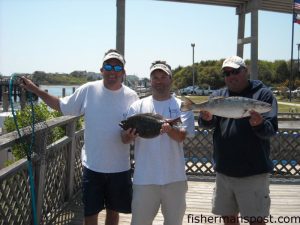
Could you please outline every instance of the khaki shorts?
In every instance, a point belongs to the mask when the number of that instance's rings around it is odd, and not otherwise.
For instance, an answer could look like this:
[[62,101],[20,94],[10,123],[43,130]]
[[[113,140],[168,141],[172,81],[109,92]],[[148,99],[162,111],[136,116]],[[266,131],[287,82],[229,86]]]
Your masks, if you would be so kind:
[[234,177],[230,177],[220,173],[217,173],[216,180],[216,185],[214,191],[212,202],[212,213],[223,216],[237,215],[240,211],[241,217],[268,217],[270,209],[269,184],[269,174],[266,173],[247,177],[238,178]]
[[181,181],[163,185],[133,185],[132,215],[131,225],[151,225],[154,219],[157,214],[160,207],[161,207],[161,211],[164,217],[164,225],[181,225],[184,215],[186,208],[186,203],[187,181]]

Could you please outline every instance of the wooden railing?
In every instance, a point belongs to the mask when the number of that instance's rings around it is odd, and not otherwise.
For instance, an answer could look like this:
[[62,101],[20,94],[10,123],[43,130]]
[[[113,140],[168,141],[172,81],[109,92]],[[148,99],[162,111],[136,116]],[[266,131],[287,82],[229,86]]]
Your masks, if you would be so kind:
[[[60,213],[74,196],[74,195],[80,191],[81,183],[81,150],[83,143],[83,130],[75,131],[77,117],[59,117],[37,127],[36,132],[36,140],[34,148],[34,155],[32,159],[35,182],[37,218],[40,224],[54,224],[59,217]],[[0,224],[23,224],[25,225],[32,224],[32,214],[27,167],[27,160],[22,159],[0,171]],[[16,132],[13,132],[0,136],[0,151],[15,144],[18,140]],[[47,143],[46,138],[51,130],[58,126],[64,127],[65,132],[65,136],[59,140],[53,143]]]
[[[271,178],[275,179],[276,178],[280,179],[285,178],[284,182],[285,181],[295,181],[300,182],[300,129],[299,128],[295,129],[280,129],[275,136],[271,137],[271,144],[270,157],[272,160],[274,168]],[[213,132],[210,130],[204,130],[202,129],[197,131],[196,135],[192,138],[187,138],[184,143],[184,151],[186,163],[186,171],[187,175],[200,177],[207,176],[211,176],[216,174],[213,168],[213,161],[212,157],[213,147]]]
[[[75,127],[78,117],[63,116],[49,121],[45,124],[36,127],[36,142],[34,150],[33,165],[35,181],[36,199],[37,217],[40,224],[66,224],[72,217],[72,213],[67,213],[69,204],[81,191],[81,175],[82,171],[81,160],[81,149],[83,145],[83,130],[76,131]],[[32,224],[32,218],[31,201],[29,187],[27,167],[27,160],[22,159],[0,171],[0,225],[15,224]],[[274,171],[273,178],[286,178],[287,181],[299,180],[300,174],[300,128],[287,129],[285,128],[279,131],[277,135],[272,138],[271,142],[272,144],[271,155],[274,165]],[[198,177],[206,177],[214,175],[212,157],[212,131],[208,130],[197,130],[196,137],[185,139],[184,146],[184,150],[186,162],[186,172],[189,176]],[[18,140],[16,132],[13,132],[0,136],[0,151],[13,146]],[[57,126],[63,127],[65,131],[65,136],[54,142],[50,142],[46,140],[47,132],[51,132]]]

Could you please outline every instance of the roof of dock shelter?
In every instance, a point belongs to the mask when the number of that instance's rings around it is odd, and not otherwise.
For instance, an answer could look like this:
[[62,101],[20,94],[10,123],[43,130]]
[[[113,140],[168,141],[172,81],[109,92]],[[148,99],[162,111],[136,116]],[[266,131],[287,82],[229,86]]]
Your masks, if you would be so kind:
[[190,3],[205,4],[210,5],[223,6],[234,7],[238,9],[240,8],[241,9],[246,6],[246,9],[249,4],[249,6],[253,3],[257,4],[258,10],[262,10],[285,13],[292,13],[293,11],[293,0],[160,0],[162,1],[177,2],[186,3]]

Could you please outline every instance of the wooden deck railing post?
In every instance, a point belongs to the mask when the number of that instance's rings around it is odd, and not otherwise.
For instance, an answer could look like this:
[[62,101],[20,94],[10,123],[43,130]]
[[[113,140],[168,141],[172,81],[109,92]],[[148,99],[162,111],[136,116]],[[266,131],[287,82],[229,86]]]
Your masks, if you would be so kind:
[[25,108],[26,104],[26,93],[25,89],[21,88],[19,89],[20,93],[20,102],[21,110],[23,110]]
[[65,97],[66,95],[66,89],[64,88],[62,88],[62,97]]
[[36,133],[35,150],[39,157],[39,161],[35,168],[36,179],[36,190],[35,188],[36,194],[36,200],[37,218],[38,224],[40,224],[42,215],[43,203],[43,196],[45,188],[45,184],[46,180],[45,181],[46,169],[46,155],[47,141],[45,141],[46,133],[44,133],[48,131],[42,131],[44,132],[40,132]]
[[68,125],[66,127],[66,134],[71,140],[70,144],[68,146],[68,156],[67,160],[68,164],[68,169],[67,174],[68,172],[67,179],[68,177],[67,186],[67,199],[69,199],[72,197],[73,193],[74,180],[75,162],[75,153],[76,143],[75,136],[76,124],[77,120],[73,120],[72,122],[68,123]]
[[4,92],[2,92],[3,100],[2,106],[3,108],[3,112],[8,112],[9,106],[9,94],[7,90],[7,87],[4,87],[2,91]]

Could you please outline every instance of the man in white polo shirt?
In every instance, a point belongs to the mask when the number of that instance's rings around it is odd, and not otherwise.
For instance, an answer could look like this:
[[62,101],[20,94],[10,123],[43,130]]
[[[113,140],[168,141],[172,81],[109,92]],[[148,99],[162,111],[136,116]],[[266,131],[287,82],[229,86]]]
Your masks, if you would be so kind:
[[122,133],[123,143],[129,143],[135,139],[135,166],[133,184],[132,219],[131,225],[151,225],[160,207],[164,218],[164,225],[181,225],[186,207],[186,202],[185,198],[187,190],[187,184],[185,170],[185,163],[183,149],[183,142],[186,136],[194,134],[194,117],[192,112],[180,112],[181,100],[173,96],[170,92],[172,81],[172,74],[170,66],[163,61],[155,61],[150,68],[150,76],[152,91],[152,96],[147,97],[133,103],[130,108],[127,117],[141,113],[153,113],[162,115],[165,119],[172,119],[180,117],[182,122],[182,127],[171,127],[168,123],[164,123],[161,130],[161,134],[157,137],[150,139],[141,138],[134,134],[135,130],[130,128]]

